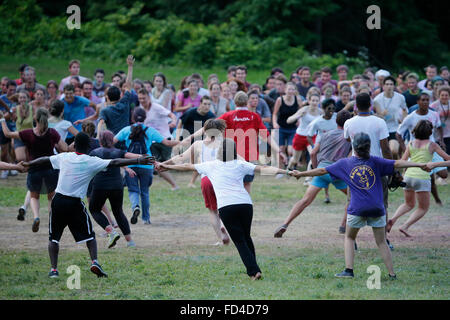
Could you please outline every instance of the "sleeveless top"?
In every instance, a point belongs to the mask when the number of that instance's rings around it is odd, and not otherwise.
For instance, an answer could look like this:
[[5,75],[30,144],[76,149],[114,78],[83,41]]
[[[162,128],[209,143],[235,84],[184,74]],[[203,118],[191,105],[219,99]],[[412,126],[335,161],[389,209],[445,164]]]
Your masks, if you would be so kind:
[[277,121],[279,125],[282,129],[296,129],[296,124],[295,122],[290,124],[287,123],[287,119],[298,111],[299,106],[297,101],[297,97],[295,95],[294,98],[294,103],[290,106],[286,105],[286,104],[282,96],[281,97],[281,104],[278,115],[278,121]]
[[317,118],[320,117],[320,114],[316,115],[312,115],[308,112],[306,112],[306,114],[300,119],[300,123],[296,131],[296,134],[303,136],[308,136],[308,132],[307,128],[310,123]]
[[227,101],[225,98],[221,97],[219,97],[219,100],[217,104],[215,104],[211,99],[211,107],[210,111],[217,117],[219,117],[223,114],[227,112],[226,109]]
[[[419,148],[414,147],[411,141],[409,145],[410,153],[410,161],[418,163],[426,163],[431,161],[433,156],[429,151],[430,142],[423,147]],[[431,179],[430,178],[430,173],[424,171],[420,168],[416,167],[411,167],[406,170],[405,177],[427,180]]]
[[[204,163],[202,162],[212,161],[216,159],[217,151],[219,149],[215,148],[210,148],[204,145],[206,144],[202,143],[201,158],[201,162]],[[202,174],[201,177],[202,178],[206,176],[207,175]]]

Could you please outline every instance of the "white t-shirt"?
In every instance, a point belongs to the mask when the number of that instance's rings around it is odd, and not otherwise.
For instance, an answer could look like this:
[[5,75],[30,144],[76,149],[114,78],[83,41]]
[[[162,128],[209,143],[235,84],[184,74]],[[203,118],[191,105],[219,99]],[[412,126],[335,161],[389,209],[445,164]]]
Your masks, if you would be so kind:
[[324,116],[321,116],[313,120],[308,126],[306,130],[307,136],[314,137],[312,136],[317,135],[316,138],[316,143],[320,142],[320,139],[323,134],[328,131],[333,130],[337,128],[336,117],[336,113],[333,113],[333,115],[331,119],[327,120],[322,117]]
[[402,117],[403,111],[407,112],[408,110],[406,103],[405,97],[401,94],[394,92],[393,98],[388,98],[384,96],[384,91],[375,97],[374,102],[377,102],[379,106],[381,111],[389,110],[387,111],[389,112],[385,115],[384,119],[388,127],[389,132],[396,132],[401,121]]
[[349,137],[353,143],[353,137],[358,133],[365,133],[369,135],[371,143],[370,155],[374,156],[383,157],[382,152],[380,145],[380,141],[389,137],[389,131],[386,122],[382,119],[376,116],[370,115],[372,116],[361,117],[363,116],[356,116],[346,121],[344,125],[344,138],[348,139]]
[[306,112],[304,116],[300,118],[300,123],[296,131],[297,134],[303,136],[307,136],[308,134],[308,126],[311,122],[320,117],[322,117],[318,114],[319,115],[312,115],[308,112]]
[[146,118],[144,122],[144,125],[151,127],[155,129],[165,138],[171,137],[170,131],[168,123],[170,119],[169,117],[170,111],[159,104],[152,102],[150,109],[146,114]]
[[62,120],[58,122],[48,122],[48,127],[51,128],[55,129],[58,133],[63,141],[65,140],[68,134],[68,130],[72,125],[73,124],[69,121],[66,120]]
[[62,153],[50,157],[51,163],[54,169],[59,169],[60,171],[56,192],[68,196],[83,199],[86,195],[89,183],[94,176],[99,172],[105,169],[109,164],[111,160],[106,160],[96,157],[89,156],[84,154],[78,154],[74,152]]
[[254,164],[240,160],[236,160],[224,162],[217,160],[196,164],[194,165],[199,174],[207,176],[212,183],[216,196],[217,202],[217,206],[219,209],[226,206],[240,204],[253,204],[250,196],[244,187],[243,178],[247,175],[253,175],[256,166]]
[[428,109],[428,113],[425,115],[421,115],[417,114],[417,110],[407,116],[399,127],[397,131],[402,137],[407,130],[410,134],[410,141],[414,140],[414,135],[413,137],[412,131],[420,120],[429,120],[433,125],[433,133],[431,137],[430,136],[430,141],[436,142],[435,141],[434,133],[435,135],[435,129],[440,127],[441,123],[440,118],[438,113]]

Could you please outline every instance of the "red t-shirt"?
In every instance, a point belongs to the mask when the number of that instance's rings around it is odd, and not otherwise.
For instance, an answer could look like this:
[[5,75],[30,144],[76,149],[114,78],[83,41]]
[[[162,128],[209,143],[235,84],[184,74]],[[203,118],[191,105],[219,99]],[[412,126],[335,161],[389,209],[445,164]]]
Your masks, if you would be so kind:
[[229,111],[218,118],[226,121],[227,127],[225,137],[228,138],[233,138],[236,144],[237,149],[237,153],[247,161],[257,161],[259,157],[258,137],[261,130],[265,130],[260,133],[269,137],[269,133],[258,114],[245,109],[239,109],[237,110]]
[[40,157],[49,156],[55,155],[53,150],[55,146],[60,140],[60,136],[56,130],[50,127],[43,136],[37,136],[33,131],[33,129],[26,129],[19,132],[20,138],[27,148],[30,156],[30,160],[34,160]]

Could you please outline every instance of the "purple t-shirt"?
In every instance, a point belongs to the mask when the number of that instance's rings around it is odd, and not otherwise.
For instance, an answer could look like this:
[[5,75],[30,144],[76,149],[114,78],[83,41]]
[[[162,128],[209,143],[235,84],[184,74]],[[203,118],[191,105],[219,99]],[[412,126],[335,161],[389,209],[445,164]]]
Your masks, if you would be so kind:
[[353,156],[351,157],[342,159],[331,165],[325,168],[333,180],[340,179],[345,181],[350,188],[351,196],[350,203],[347,210],[347,214],[365,217],[379,217],[385,215],[383,195],[383,189],[381,177],[393,174],[395,160],[390,160],[374,156],[372,156],[368,159],[364,159]]

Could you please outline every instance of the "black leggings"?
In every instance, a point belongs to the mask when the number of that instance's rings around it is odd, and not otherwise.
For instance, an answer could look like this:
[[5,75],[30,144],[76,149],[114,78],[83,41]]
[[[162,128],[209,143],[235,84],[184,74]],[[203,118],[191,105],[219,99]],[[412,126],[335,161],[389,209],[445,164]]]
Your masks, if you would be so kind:
[[256,273],[261,271],[256,261],[255,249],[250,235],[252,218],[253,216],[253,206],[250,204],[239,204],[237,205],[231,205],[219,208],[219,215],[230,236],[238,251],[243,262],[246,267],[248,276],[254,276]]
[[93,189],[90,198],[89,209],[94,220],[104,229],[110,224],[105,216],[101,211],[107,199],[109,200],[113,214],[120,229],[124,235],[128,235],[131,233],[130,229],[129,224],[125,215],[124,215],[122,207],[123,203],[123,189],[115,190],[111,190]]

